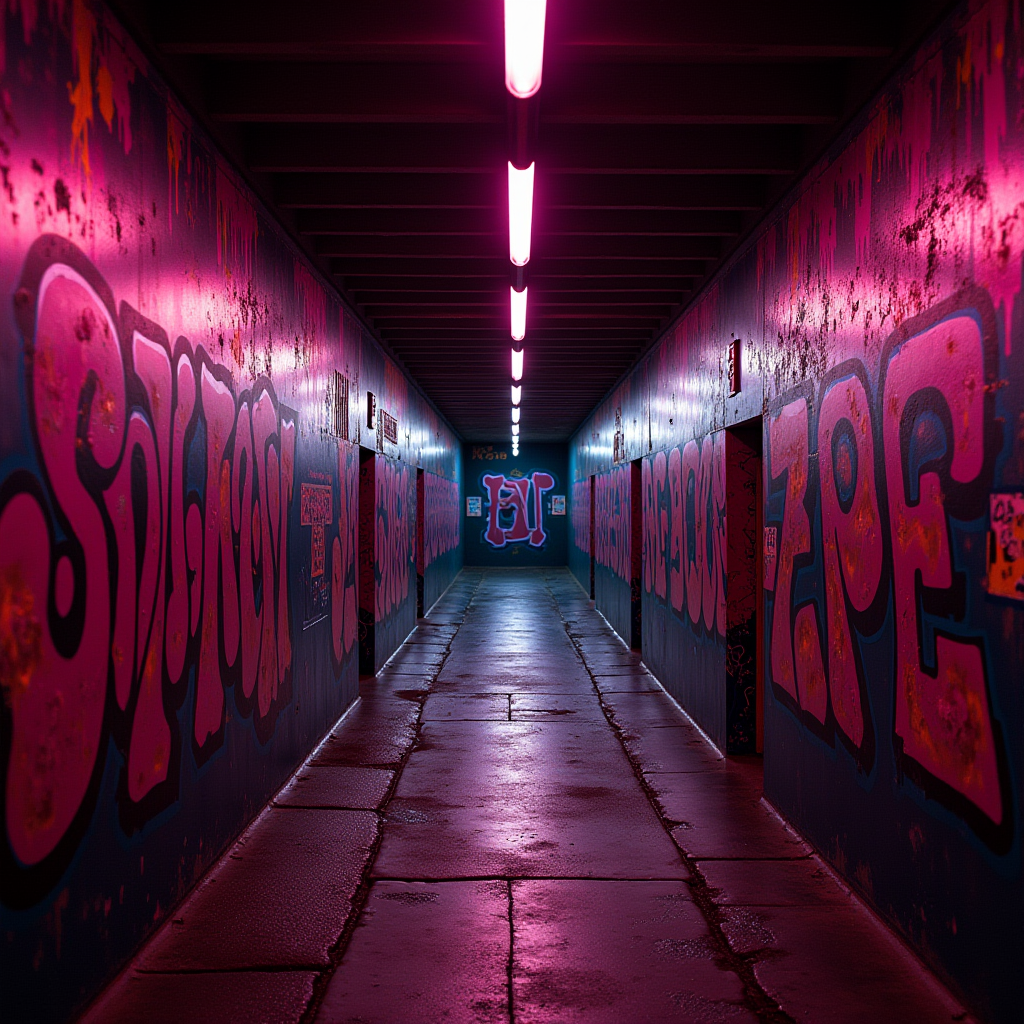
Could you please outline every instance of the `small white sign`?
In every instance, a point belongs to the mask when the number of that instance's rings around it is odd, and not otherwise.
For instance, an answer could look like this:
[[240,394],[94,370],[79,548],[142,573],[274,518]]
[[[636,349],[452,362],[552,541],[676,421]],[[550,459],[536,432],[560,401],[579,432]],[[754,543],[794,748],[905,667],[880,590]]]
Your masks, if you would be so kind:
[[467,517],[482,517],[482,496],[470,496],[466,498],[466,511]]
[[551,515],[556,516],[565,516],[566,512],[566,499],[564,495],[553,495],[551,501]]

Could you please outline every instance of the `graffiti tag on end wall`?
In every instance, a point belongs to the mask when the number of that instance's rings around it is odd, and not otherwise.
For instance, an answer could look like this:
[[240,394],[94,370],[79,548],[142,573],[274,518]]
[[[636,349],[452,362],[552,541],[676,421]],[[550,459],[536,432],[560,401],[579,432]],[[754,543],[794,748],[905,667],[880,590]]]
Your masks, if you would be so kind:
[[532,475],[521,477],[507,477],[503,475],[484,475],[482,481],[488,496],[487,527],[483,535],[484,540],[494,548],[501,548],[510,543],[528,542],[531,547],[541,548],[548,538],[543,525],[543,495],[554,488],[555,482],[551,474],[537,470]]

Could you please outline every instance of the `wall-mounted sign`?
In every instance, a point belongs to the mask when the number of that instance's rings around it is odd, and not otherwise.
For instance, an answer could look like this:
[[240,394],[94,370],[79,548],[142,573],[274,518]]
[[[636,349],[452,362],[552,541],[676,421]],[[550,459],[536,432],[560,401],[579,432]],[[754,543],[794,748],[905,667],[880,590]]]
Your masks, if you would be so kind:
[[466,511],[467,517],[482,517],[482,496],[468,496],[466,499]]
[[[311,528],[311,544],[309,564],[303,575],[307,577],[304,581],[309,590],[305,597],[304,628],[322,619],[329,611],[330,580],[325,573],[326,536],[325,529],[333,518],[332,486],[328,483],[318,483],[302,482],[300,490],[300,526]],[[326,474],[318,473],[320,479],[331,480]]]
[[333,380],[329,387],[328,400],[331,413],[332,426],[334,436],[345,440],[349,440],[349,379],[336,370],[333,375]]
[[371,392],[367,391],[366,396],[367,420],[367,429],[375,432],[377,424],[377,401],[375,395]]
[[988,590],[991,595],[1024,601],[1024,492],[990,494],[990,527],[988,549]]
[[613,462],[617,464],[625,459],[624,433],[622,425],[621,407],[617,407],[615,414],[615,428],[613,438]]
[[554,516],[564,516],[566,513],[566,499],[564,495],[553,495],[551,501],[551,514]]
[[727,356],[729,391],[731,395],[737,395],[741,389],[741,364],[740,339],[734,339],[729,344]]
[[392,443],[398,444],[398,420],[387,411],[382,410],[380,414],[383,427],[383,435],[386,440]]
[[763,547],[763,556],[764,576],[763,585],[765,590],[774,591],[777,561],[777,540],[778,528],[774,526],[765,526],[764,530]]

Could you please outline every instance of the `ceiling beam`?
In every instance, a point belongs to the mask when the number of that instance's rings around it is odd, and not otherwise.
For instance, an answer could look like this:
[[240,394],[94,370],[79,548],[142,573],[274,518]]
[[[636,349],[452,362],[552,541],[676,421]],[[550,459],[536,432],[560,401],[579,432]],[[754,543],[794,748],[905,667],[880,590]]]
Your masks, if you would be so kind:
[[[508,221],[496,211],[462,210],[409,210],[299,210],[296,221],[299,232],[305,235],[480,235],[505,235]],[[596,237],[605,235],[700,237],[735,237],[741,229],[740,214],[723,211],[618,211],[539,210],[535,218],[535,230],[538,236],[576,235]]]
[[[549,174],[737,174],[788,175],[796,168],[799,138],[792,126],[682,126],[669,133],[657,126],[609,125],[565,125],[543,136],[538,145],[537,162]],[[328,133],[317,125],[295,124],[248,125],[246,152],[251,170],[262,173],[317,172],[492,174],[506,164],[504,132],[492,125],[346,125]]]
[[[632,63],[768,59],[824,59],[886,56],[893,50],[892,18],[881,3],[863,0],[855,18],[844,7],[803,1],[774,6],[752,1],[699,5],[664,2],[622,3],[569,1],[549,13],[548,62],[605,63],[626,61]],[[413,0],[392,0],[388,4],[340,5],[334,0],[305,0],[288,8],[284,18],[280,7],[235,1],[213,4],[200,0],[182,0],[172,5],[156,5],[159,46],[170,54],[256,56],[264,58],[319,57],[396,62],[422,59],[487,61],[501,58],[501,19],[498,5],[461,0],[429,5]]]
[[[380,300],[380,296],[402,302],[431,301],[447,301],[454,296],[479,296],[506,295],[509,282],[507,275],[467,279],[456,277],[419,278],[365,277],[352,279],[352,296],[357,302]],[[579,277],[557,278],[534,275],[529,279],[535,296],[580,296],[600,301],[603,296],[666,295],[687,291],[698,275],[649,279],[641,276],[604,279],[595,283]]]
[[[608,235],[591,245],[586,236],[561,235],[542,236],[534,245],[539,257],[577,260],[581,262],[637,259],[703,263],[718,259],[722,253],[722,244],[716,237],[697,237]],[[369,259],[384,257],[409,257],[419,259],[426,257],[484,258],[501,256],[506,242],[492,232],[475,235],[335,235],[317,236],[317,251],[321,256]]]
[[[631,124],[656,125],[834,124],[840,114],[839,71],[834,63],[699,65],[580,66],[548,63],[540,124]],[[476,67],[460,63],[411,63],[396,67],[376,63],[231,61],[220,61],[210,69],[206,91],[212,117],[225,122],[348,124],[502,124],[505,120],[505,96],[500,74],[482,77]]]
[[497,211],[473,209],[465,210],[405,209],[397,210],[297,210],[296,222],[299,233],[306,235],[412,235],[448,236],[456,234],[493,236],[500,231],[507,230],[507,221],[498,216]]
[[[396,309],[419,310],[465,308],[496,309],[507,310],[509,304],[508,293],[499,288],[470,292],[448,291],[409,293],[393,289],[369,292],[359,291],[353,295],[370,316],[375,315],[374,310],[384,306]],[[603,291],[552,291],[541,289],[530,291],[530,310],[534,311],[561,306],[586,306],[591,308],[626,305],[674,304],[682,290],[646,291],[615,290]]]
[[[276,204],[287,209],[492,209],[505,212],[505,181],[500,164],[490,175],[377,173],[284,173],[273,176]],[[762,208],[765,201],[765,180],[762,176],[670,175],[594,175],[574,177],[547,174],[543,168],[538,176],[538,208],[542,198],[544,210],[713,210],[751,212]]]

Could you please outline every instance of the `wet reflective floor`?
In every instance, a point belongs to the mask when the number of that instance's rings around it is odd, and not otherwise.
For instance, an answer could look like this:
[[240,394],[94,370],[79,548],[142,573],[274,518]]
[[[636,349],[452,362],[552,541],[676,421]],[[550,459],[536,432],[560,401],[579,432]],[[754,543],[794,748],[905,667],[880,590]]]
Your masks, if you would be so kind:
[[722,759],[621,642],[566,570],[465,570],[377,677],[361,680],[361,698],[273,802],[91,1010],[88,1020],[299,1022],[382,1024],[577,1022],[581,1024],[936,1021],[970,1019],[929,973],[847,892],[762,800],[756,759]]

